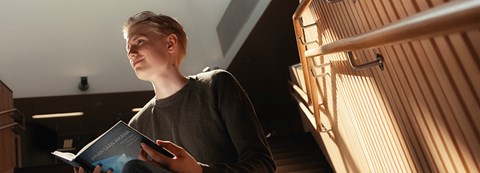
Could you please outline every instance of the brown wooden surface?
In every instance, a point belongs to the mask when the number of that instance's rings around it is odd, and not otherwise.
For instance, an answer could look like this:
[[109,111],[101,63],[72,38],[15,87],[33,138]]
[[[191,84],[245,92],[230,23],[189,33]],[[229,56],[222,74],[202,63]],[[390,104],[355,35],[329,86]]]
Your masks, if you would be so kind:
[[[316,69],[319,73],[330,72],[330,77],[320,78],[310,84],[311,88],[317,90],[317,93],[309,92],[323,102],[325,106],[320,106],[322,124],[328,127],[332,127],[333,131],[328,133],[318,133],[336,172],[480,172],[480,166],[480,30],[476,28],[397,44],[380,46],[376,48],[353,51],[357,64],[374,60],[376,52],[382,54],[385,59],[385,70],[383,71],[376,67],[361,71],[353,71],[349,65],[345,53],[336,53],[313,58],[319,62],[331,62],[330,68]],[[372,1],[344,1],[332,4],[317,0],[313,0],[307,11],[302,16],[305,23],[319,21],[315,30],[304,30],[307,40],[318,39],[320,43],[325,44],[374,30],[446,3],[440,0]],[[478,18],[471,21],[476,27],[480,22]],[[307,51],[317,48],[318,47],[307,47]],[[429,27],[433,34],[436,27]],[[409,36],[407,31],[404,36]],[[305,63],[311,65],[311,61]]]
[[[15,138],[12,129],[13,127],[0,130],[0,173],[9,172],[13,172],[13,168],[14,168],[16,163],[15,154]],[[13,108],[12,91],[0,80],[0,111],[7,110]],[[11,115],[0,115],[0,126],[7,125],[13,122]]]

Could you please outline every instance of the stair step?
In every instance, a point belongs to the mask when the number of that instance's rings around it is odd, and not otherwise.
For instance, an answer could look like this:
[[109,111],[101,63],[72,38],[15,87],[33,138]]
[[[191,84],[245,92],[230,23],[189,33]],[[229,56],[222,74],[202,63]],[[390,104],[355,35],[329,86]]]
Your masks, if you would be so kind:
[[303,133],[294,135],[286,136],[277,136],[267,139],[274,159],[277,165],[277,173],[293,172],[296,173],[322,173],[324,172],[329,173],[333,172],[330,166],[324,156],[321,150],[315,140],[310,133]]
[[286,165],[277,167],[277,173],[286,172],[302,171],[319,169],[325,168],[324,163],[316,161],[311,161],[313,162],[307,162],[295,164]]
[[311,136],[310,138],[305,137],[303,138],[282,139],[282,140],[279,139],[274,142],[268,142],[271,149],[273,150],[285,148],[297,148],[300,146],[318,146],[314,139]]
[[275,160],[279,159],[292,158],[303,156],[316,156],[320,157],[324,154],[319,150],[321,149],[309,149],[311,150],[307,150],[296,152],[278,153],[272,153],[273,156]]
[[296,152],[304,150],[310,150],[319,149],[318,145],[316,143],[312,142],[304,142],[302,143],[295,144],[289,145],[287,145],[280,147],[271,148],[271,151],[274,153],[279,153],[292,152]]
[[268,143],[274,145],[278,143],[282,143],[288,141],[309,141],[313,139],[313,137],[308,133],[302,133],[300,134],[284,136],[277,136],[267,139]]
[[322,162],[326,161],[320,156],[312,155],[303,155],[305,156],[301,156],[290,158],[279,159],[275,159],[277,166],[281,166],[291,164],[301,163],[305,162],[316,161]]

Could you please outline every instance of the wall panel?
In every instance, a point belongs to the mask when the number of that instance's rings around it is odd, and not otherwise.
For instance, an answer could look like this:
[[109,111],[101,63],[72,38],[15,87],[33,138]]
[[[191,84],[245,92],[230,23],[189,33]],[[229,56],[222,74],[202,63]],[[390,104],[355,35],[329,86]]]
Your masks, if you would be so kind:
[[[307,59],[310,67],[316,64],[331,62],[330,66],[313,70],[317,74],[328,72],[329,76],[316,78],[318,95],[314,96],[321,100],[321,121],[325,127],[333,130],[325,133],[316,131],[320,137],[333,166],[337,172],[480,172],[480,29],[475,29],[417,40],[352,52],[357,64],[373,61],[378,52],[385,58],[385,70],[376,67],[358,71],[352,70],[345,53],[336,53]],[[307,24],[317,22],[317,27],[304,29],[305,41],[318,40],[319,44],[310,44],[306,46],[307,50],[341,39],[370,31],[448,2],[439,0],[415,0],[396,1],[392,0],[376,1],[343,1],[336,3],[329,3],[325,1],[313,0],[308,9],[302,16],[303,24]]]
[[[15,138],[14,134],[12,130],[13,127],[0,130],[0,173],[6,173],[13,172],[13,168],[14,168],[16,163],[15,150]],[[13,102],[12,91],[0,80],[0,111],[8,110],[13,108]],[[0,126],[4,126],[13,122],[12,116],[8,115],[4,115],[0,115]]]

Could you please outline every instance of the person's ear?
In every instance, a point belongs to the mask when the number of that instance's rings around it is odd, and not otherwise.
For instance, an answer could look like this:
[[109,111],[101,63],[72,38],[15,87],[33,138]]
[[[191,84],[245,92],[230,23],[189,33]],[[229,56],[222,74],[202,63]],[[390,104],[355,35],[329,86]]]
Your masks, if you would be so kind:
[[178,44],[178,37],[174,34],[170,34],[167,38],[167,48],[169,52],[172,52],[174,49],[175,51],[175,49]]

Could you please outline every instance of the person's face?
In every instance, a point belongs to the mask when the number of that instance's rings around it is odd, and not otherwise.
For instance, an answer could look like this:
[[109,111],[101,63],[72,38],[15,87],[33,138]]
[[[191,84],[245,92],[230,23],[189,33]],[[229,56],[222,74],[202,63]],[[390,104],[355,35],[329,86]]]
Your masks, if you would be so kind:
[[168,44],[167,36],[166,36],[155,31],[151,28],[143,24],[132,25],[128,30],[128,34],[126,40],[126,47],[130,63],[136,74],[139,79],[150,81],[156,75],[162,75],[162,72],[165,72],[171,60],[170,61],[171,56],[167,48]]

